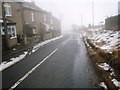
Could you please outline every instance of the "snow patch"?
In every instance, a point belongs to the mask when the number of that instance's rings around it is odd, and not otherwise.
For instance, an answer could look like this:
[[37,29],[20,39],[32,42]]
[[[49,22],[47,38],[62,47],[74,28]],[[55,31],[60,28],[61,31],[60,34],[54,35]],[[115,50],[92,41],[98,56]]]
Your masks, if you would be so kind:
[[99,65],[98,66],[107,71],[112,68],[109,66],[110,65],[106,63],[102,63]]
[[102,30],[100,31],[92,31],[92,34],[87,36],[95,46],[106,51],[107,52],[111,52],[113,50],[118,50],[118,47],[120,47],[120,44],[119,39],[120,41],[119,35],[120,31],[114,31],[106,30]]
[[115,76],[114,72],[113,70],[110,74],[110,76]]
[[46,44],[56,40],[64,36],[60,35],[62,36],[54,38],[44,41],[45,42],[41,42],[34,46],[32,50],[32,53],[36,52],[40,47]]
[[110,70],[110,76],[115,76],[114,69],[112,68],[111,67],[109,64],[105,63],[101,63],[100,65],[97,65],[106,71]]
[[15,58],[11,58],[10,60],[12,61],[9,62],[5,61],[0,64],[0,71],[1,71],[16,63],[23,59],[28,53],[27,51],[25,52],[23,53],[25,54],[22,54]]
[[[53,38],[49,40],[47,40],[38,44],[33,47],[32,52],[27,53],[29,52],[27,51],[25,51],[24,54],[19,55],[18,57],[12,58],[11,58],[9,62],[7,61],[2,62],[0,65],[0,71],[1,71],[16,63],[23,59],[23,57],[24,59],[26,55],[29,54],[29,55],[35,52],[42,46],[48,43],[56,40],[64,36],[61,35],[60,37]],[[17,49],[12,49],[15,50]]]
[[115,86],[120,88],[120,81],[118,81],[115,79],[110,80],[113,82]]
[[13,50],[16,50],[16,48],[13,48]]
[[111,72],[109,77],[113,83],[116,87],[120,88],[120,81],[118,81],[114,78],[110,76],[115,76],[114,71],[113,67],[112,69],[111,66],[107,65],[109,64],[103,63],[99,65],[98,66],[107,71],[110,70]]
[[107,89],[107,87],[105,83],[103,82],[102,81],[99,85],[105,89]]

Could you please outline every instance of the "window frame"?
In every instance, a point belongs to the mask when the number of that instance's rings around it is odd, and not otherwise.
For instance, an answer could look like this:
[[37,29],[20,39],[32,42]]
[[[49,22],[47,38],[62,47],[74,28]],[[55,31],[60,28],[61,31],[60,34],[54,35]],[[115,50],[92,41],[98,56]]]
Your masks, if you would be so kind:
[[53,23],[53,19],[51,17],[51,26]]
[[[10,35],[10,39],[16,38],[18,36],[16,35],[16,26],[14,25],[7,26],[7,30],[8,30],[8,35]],[[8,30],[8,29],[10,29]],[[10,31],[9,31],[10,30]],[[14,31],[13,31],[14,30]],[[14,34],[14,35],[13,35]]]
[[2,26],[3,20],[0,19],[0,35],[5,35],[5,32],[3,31],[4,27]]
[[46,22],[47,21],[46,16],[46,14],[44,14],[43,18],[44,16],[44,22]]
[[35,21],[34,14],[33,12],[31,13],[32,17],[32,21]]
[[11,6],[10,3],[6,3],[4,4],[5,10],[5,16],[12,16]]
[[0,35],[5,35],[5,32],[2,30],[4,29],[2,25],[0,27]]
[[45,27],[46,31],[46,32],[50,32],[50,26],[46,25],[46,29]]
[[38,30],[35,28],[32,29],[33,33],[33,34],[37,34]]

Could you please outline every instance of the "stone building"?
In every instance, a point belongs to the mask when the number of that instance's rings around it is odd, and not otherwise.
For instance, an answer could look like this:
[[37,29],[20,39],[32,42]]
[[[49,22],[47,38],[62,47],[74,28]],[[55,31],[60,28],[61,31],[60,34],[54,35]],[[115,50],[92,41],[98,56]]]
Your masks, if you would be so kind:
[[[34,1],[30,2],[4,2],[5,17],[6,25],[7,30],[4,30],[4,25],[2,17],[2,2],[0,2],[0,24],[1,22],[0,31],[1,29],[0,34],[1,34],[3,38],[2,37],[3,50],[5,49],[6,41],[5,42],[6,35],[8,35],[8,45],[10,49],[16,47],[18,45],[29,44],[34,43],[38,43],[38,42],[53,38],[59,36],[61,31],[60,31],[61,29],[60,24],[60,20],[59,20],[53,16],[51,12],[46,12],[48,11],[43,10],[39,7],[37,5],[36,6]],[[7,31],[7,34],[4,34],[6,33]]]
[[44,11],[37,6],[32,2],[24,2],[23,5],[23,18],[21,19],[25,20],[23,22],[23,27],[24,35],[26,36],[27,40],[26,41],[26,45],[27,43],[40,42],[41,40],[41,34],[40,27],[41,29],[40,24],[41,21],[42,23],[42,14]]
[[[23,31],[22,27],[23,29],[22,22],[21,14],[22,10],[21,12],[22,4],[19,2],[5,2],[4,5],[5,14],[5,18],[7,26],[6,26],[9,39],[8,40],[8,44],[9,48],[12,48],[16,46],[18,42],[18,40],[17,35],[23,36],[21,35],[23,35]],[[5,49],[4,45],[5,47],[5,33],[3,23],[2,25],[1,33],[2,35],[2,39],[3,49]],[[19,43],[21,43],[20,41]]]

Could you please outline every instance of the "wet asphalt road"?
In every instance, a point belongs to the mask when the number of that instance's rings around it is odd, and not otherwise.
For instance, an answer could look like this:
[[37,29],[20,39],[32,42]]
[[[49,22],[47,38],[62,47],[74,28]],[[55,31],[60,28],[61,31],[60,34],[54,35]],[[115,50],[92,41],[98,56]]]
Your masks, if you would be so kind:
[[[80,34],[74,33],[70,34],[67,34],[65,35],[61,38],[57,40],[40,47],[40,49],[34,53],[30,55],[27,55],[24,59],[10,67],[6,69],[2,72],[2,76],[3,81],[2,82],[3,88],[9,88],[12,86],[21,78],[28,72],[36,66],[34,65],[36,65],[46,58],[46,60],[41,64],[29,75],[18,85],[17,84],[16,88],[97,88],[99,87],[98,78],[93,67],[91,62],[87,54],[86,55],[87,51],[85,45]],[[53,54],[50,53],[56,50]],[[48,55],[52,54],[51,55],[51,56]]]

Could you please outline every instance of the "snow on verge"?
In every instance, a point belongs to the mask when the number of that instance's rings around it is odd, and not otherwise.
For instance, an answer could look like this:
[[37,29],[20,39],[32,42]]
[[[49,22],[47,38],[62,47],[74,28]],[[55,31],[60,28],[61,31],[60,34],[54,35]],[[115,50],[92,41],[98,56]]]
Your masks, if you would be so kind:
[[115,79],[110,80],[113,82],[116,87],[120,88],[120,81],[118,81]]
[[[110,74],[109,78],[113,78],[110,76],[115,76],[114,71],[113,67],[112,69],[111,66],[109,64],[105,63],[101,63],[100,65],[97,65],[106,71],[110,70],[111,71]],[[112,79],[111,80],[116,87],[120,88],[120,81],[118,81],[114,78]]]
[[29,52],[24,52],[24,54],[22,54],[15,58],[11,58],[10,60],[12,61],[9,62],[5,61],[0,64],[0,71],[1,71],[16,63],[23,59],[28,53]]
[[107,51],[105,52],[110,52],[116,50],[118,50],[118,47],[120,47],[120,41],[119,43],[120,39],[119,37],[120,31],[115,31],[105,30],[101,30],[103,31],[99,31],[95,32],[97,31],[92,32],[92,35],[87,36],[88,38],[89,39],[90,39],[93,44],[97,47],[101,49]]
[[46,44],[56,40],[62,37],[62,36],[54,38],[53,38],[40,43],[39,43],[33,47],[32,53],[36,52],[40,47]]
[[102,81],[99,85],[105,89],[107,89],[107,87],[105,83],[103,82]]
[[33,51],[34,52],[38,50],[40,47],[41,46],[42,46],[52,41],[54,41],[64,36],[61,35],[60,37],[53,38],[49,40],[47,40],[38,44],[34,46],[32,51],[32,52],[29,53],[26,51],[25,50],[24,54],[22,54],[15,58],[11,58],[10,61],[11,62],[5,61],[0,64],[0,71],[1,71],[16,63],[23,59],[23,57],[24,59],[26,55],[29,54],[29,55],[32,54]]
[[102,63],[99,65],[97,65],[106,71],[108,71],[111,67],[106,63]]

